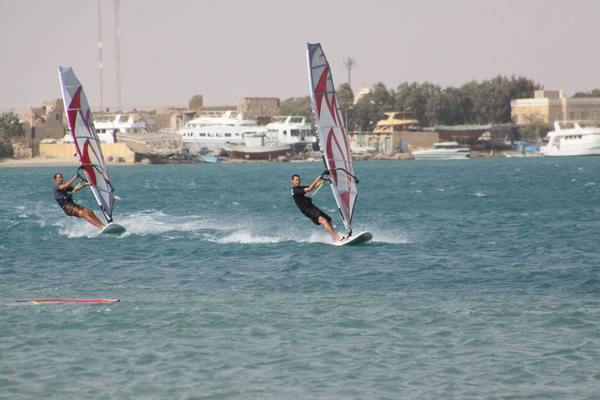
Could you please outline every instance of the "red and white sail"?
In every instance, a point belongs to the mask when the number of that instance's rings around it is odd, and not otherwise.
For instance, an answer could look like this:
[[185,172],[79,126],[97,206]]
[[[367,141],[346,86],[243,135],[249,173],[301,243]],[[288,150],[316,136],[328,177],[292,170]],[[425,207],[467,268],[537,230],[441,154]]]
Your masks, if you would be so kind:
[[80,162],[95,197],[107,221],[112,223],[112,215],[114,203],[114,191],[109,179],[106,166],[97,134],[95,130],[91,111],[85,94],[81,84],[70,67],[59,67],[59,74],[62,90],[64,104],[71,133]]
[[357,181],[354,175],[350,146],[341,111],[338,104],[330,68],[320,44],[308,44],[307,54],[308,60],[309,80],[313,114],[321,151],[323,155],[327,170],[330,172],[331,188],[348,234],[352,233],[351,225],[354,207],[357,196]]

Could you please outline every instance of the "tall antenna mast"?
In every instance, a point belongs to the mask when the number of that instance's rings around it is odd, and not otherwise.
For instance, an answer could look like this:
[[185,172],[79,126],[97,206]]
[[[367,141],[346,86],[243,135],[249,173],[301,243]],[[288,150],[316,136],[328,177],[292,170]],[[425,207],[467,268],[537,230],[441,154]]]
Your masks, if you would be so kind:
[[120,29],[119,8],[119,4],[120,0],[113,0],[114,7],[115,13],[115,19],[116,29],[115,33],[116,37],[116,52],[115,56],[116,66],[117,92],[117,103],[118,111],[121,111],[121,77],[120,54]]
[[98,38],[99,60],[98,64],[100,79],[100,110],[104,110],[103,99],[103,57],[102,52],[103,48],[101,22],[101,0],[97,0],[98,10]]

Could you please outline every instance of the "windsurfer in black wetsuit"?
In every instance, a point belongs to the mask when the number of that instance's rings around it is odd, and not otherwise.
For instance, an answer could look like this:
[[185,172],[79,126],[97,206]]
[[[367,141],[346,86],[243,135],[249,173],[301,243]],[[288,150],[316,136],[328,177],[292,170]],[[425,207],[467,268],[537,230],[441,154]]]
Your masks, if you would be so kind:
[[78,205],[74,202],[70,193],[74,192],[83,188],[84,187],[90,185],[87,182],[73,187],[71,186],[78,177],[78,175],[75,176],[65,184],[63,184],[63,178],[62,174],[58,173],[54,176],[55,185],[53,186],[54,196],[59,206],[62,208],[66,215],[73,216],[86,219],[87,221],[101,229],[106,225],[102,223],[92,211],[82,206]]
[[325,181],[320,175],[310,186],[300,186],[300,175],[292,175],[292,196],[296,204],[302,213],[313,221],[314,224],[319,225],[323,225],[326,230],[332,237],[336,241],[344,240],[344,238],[339,236],[335,231],[331,223],[331,218],[321,210],[314,206],[310,197],[306,196],[306,194],[316,188],[320,187]]

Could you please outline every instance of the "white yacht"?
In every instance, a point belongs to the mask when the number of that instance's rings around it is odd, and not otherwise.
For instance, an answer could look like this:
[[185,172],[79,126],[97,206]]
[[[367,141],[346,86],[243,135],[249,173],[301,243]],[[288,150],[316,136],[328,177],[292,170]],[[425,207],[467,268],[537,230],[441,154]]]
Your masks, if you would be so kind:
[[556,121],[554,124],[554,131],[548,132],[547,136],[549,140],[547,145],[540,149],[540,153],[545,156],[577,156],[600,155],[600,128],[596,122],[582,121]]
[[281,144],[310,143],[310,144],[317,143],[317,138],[312,129],[311,125],[304,116],[272,116],[272,122],[266,125],[269,135],[274,142]]
[[[126,134],[147,133],[147,124],[138,114],[107,114],[105,115],[94,115],[94,127],[101,143],[116,143],[118,134]],[[70,133],[68,131],[61,141],[64,143],[74,143]]]
[[453,141],[451,142],[438,142],[428,149],[419,151],[411,152],[415,160],[435,160],[458,159],[466,159],[470,157],[470,148],[467,146],[462,146]]
[[195,154],[203,148],[216,149],[223,149],[224,143],[234,143],[241,144],[245,142],[244,138],[246,134],[267,134],[267,128],[263,126],[259,126],[256,121],[244,119],[244,115],[242,111],[228,110],[230,111],[209,111],[203,112],[196,118],[190,121],[183,127],[176,131],[182,138],[183,147]]

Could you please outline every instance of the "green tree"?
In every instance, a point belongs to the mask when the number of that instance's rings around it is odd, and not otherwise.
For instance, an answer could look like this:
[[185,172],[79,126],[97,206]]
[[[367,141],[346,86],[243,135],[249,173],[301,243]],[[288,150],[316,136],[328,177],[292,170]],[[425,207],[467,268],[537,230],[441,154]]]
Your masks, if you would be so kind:
[[431,97],[440,93],[441,89],[439,86],[426,82],[422,84],[414,83],[409,84],[405,82],[398,86],[394,95],[396,111],[405,111],[410,110],[415,118],[424,126],[431,125],[426,114],[427,104]]
[[348,84],[344,83],[339,86],[336,92],[338,102],[341,109],[344,112],[353,105],[354,96],[352,90]]
[[12,112],[0,114],[0,139],[7,141],[11,141],[12,139],[25,136],[25,130],[17,115]]
[[552,125],[545,122],[542,118],[532,115],[530,116],[525,116],[526,123],[520,126],[520,135],[522,139],[529,140],[541,140],[552,129]]
[[17,115],[12,112],[0,114],[0,157],[12,157],[13,155],[12,140],[16,138],[25,136],[25,130]]
[[353,106],[353,120],[352,127],[357,126],[360,130],[367,131],[373,130],[377,122],[385,117],[384,112],[395,111],[395,106],[394,99],[383,83],[378,83],[372,87],[371,92],[362,97],[358,103]]
[[425,117],[430,125],[440,124],[441,125],[457,125],[464,124],[471,120],[472,108],[472,103],[469,97],[459,89],[451,87],[429,97],[426,108]]
[[474,81],[467,83],[460,88],[471,99],[473,106],[473,113],[471,122],[483,124],[492,123],[511,123],[511,100],[519,98],[531,98],[535,90],[541,89],[541,85],[535,83],[523,77],[515,78],[513,75],[510,79],[499,75],[493,79],[485,81],[480,84]]
[[312,112],[310,96],[305,97],[291,98],[283,101],[280,107],[280,111],[282,115],[287,115],[304,116],[312,120]]
[[600,98],[600,89],[593,89],[592,91],[588,92],[578,92],[573,95],[572,98],[589,98],[591,97],[596,98]]

